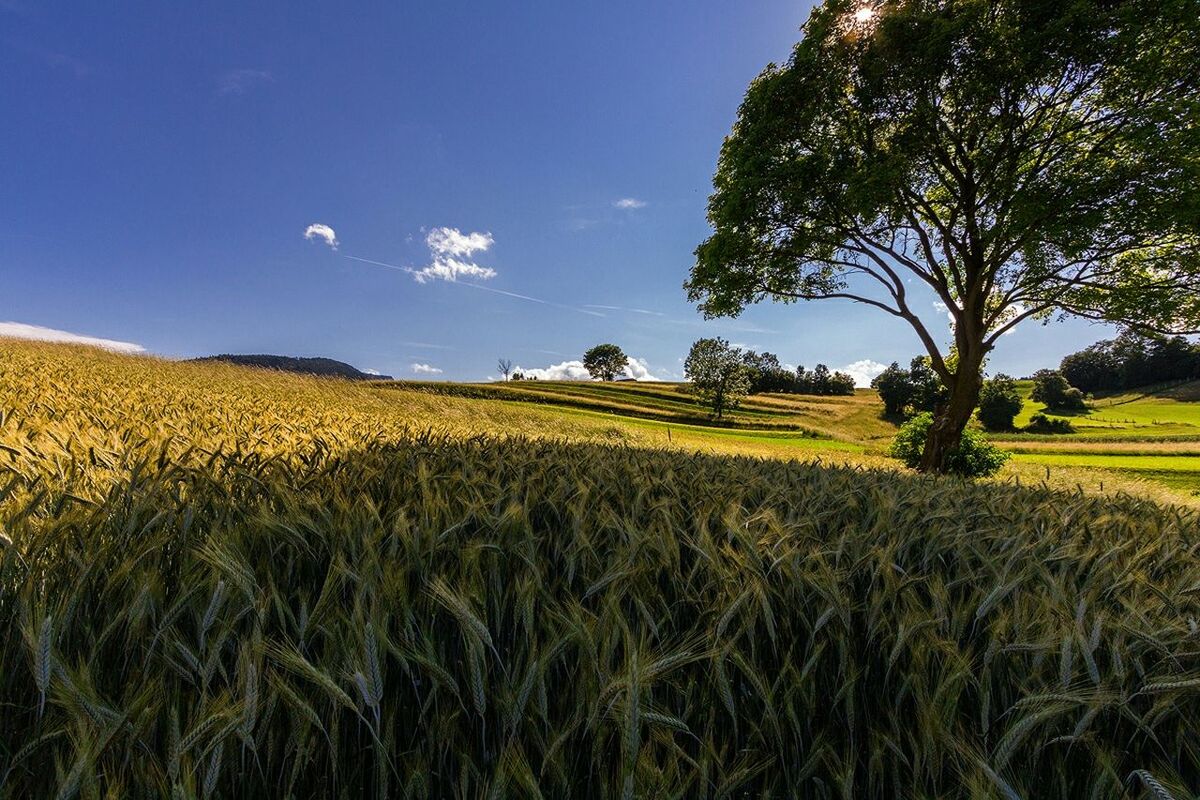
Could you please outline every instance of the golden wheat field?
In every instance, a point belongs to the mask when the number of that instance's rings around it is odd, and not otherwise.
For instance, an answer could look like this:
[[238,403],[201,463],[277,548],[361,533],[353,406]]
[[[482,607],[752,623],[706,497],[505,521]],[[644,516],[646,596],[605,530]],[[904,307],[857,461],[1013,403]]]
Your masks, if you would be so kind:
[[658,431],[526,404],[486,403],[425,393],[0,340],[0,797],[817,798],[1028,798],[1189,797],[1200,789],[1200,515],[1135,497],[919,477],[888,470],[660,448]]

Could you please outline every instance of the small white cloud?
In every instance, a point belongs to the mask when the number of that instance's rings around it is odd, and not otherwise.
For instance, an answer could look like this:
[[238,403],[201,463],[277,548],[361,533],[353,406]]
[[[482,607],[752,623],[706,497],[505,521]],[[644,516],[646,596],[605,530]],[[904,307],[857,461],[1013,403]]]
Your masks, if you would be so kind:
[[304,235],[305,239],[311,241],[319,238],[336,251],[338,243],[335,232],[330,226],[319,223],[310,224],[305,230]]
[[438,258],[431,264],[419,270],[414,270],[412,274],[417,282],[422,284],[434,279],[454,282],[460,278],[491,279],[497,275],[496,270],[473,263],[451,258]]
[[138,344],[81,335],[65,331],[10,321],[11,322],[0,322],[0,337],[5,337],[50,342],[72,343],[88,345],[122,353],[145,353],[145,348]]
[[443,370],[432,365],[421,363],[412,363],[411,368],[412,372],[416,374],[424,374],[433,375],[442,374]]
[[617,200],[613,203],[614,207],[623,210],[634,210],[643,208],[647,205],[646,201],[634,198],[622,198]]
[[274,82],[274,77],[269,71],[261,69],[235,69],[224,72],[220,77],[218,90],[221,95],[242,95],[253,89]]
[[369,375],[378,376],[382,374],[380,371],[372,369],[364,369],[363,372]]
[[[514,372],[520,372],[527,378],[535,378],[539,380],[578,381],[592,381],[592,377],[580,360],[569,360],[543,368],[536,368],[528,369],[518,366],[514,368]],[[660,380],[650,373],[648,363],[643,359],[631,357],[622,374],[626,377],[644,381],[655,381]]]
[[486,252],[494,243],[494,239],[490,233],[474,232],[465,234],[455,228],[439,227],[430,231],[426,238],[426,242],[432,252],[436,255],[444,255],[464,257],[468,257],[477,252]]
[[432,256],[432,263],[421,269],[412,271],[415,280],[420,284],[435,279],[454,282],[460,278],[489,279],[498,275],[494,269],[482,266],[469,259],[476,253],[488,251],[495,242],[490,233],[478,232],[464,233],[455,228],[440,227],[432,230],[425,237]]
[[871,359],[863,359],[843,367],[838,370],[851,376],[854,380],[856,387],[869,387],[872,379],[884,371],[888,366]]

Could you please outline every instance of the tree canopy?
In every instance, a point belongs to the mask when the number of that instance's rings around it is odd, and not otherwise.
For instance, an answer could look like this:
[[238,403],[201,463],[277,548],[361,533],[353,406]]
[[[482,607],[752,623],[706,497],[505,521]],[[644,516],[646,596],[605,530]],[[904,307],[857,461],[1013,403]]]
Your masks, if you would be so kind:
[[629,359],[619,346],[609,343],[605,343],[594,346],[585,353],[583,359],[583,365],[592,377],[604,381],[612,381],[623,372],[628,363]]
[[1193,344],[1182,337],[1156,337],[1140,335],[1132,331],[1126,331],[1113,340],[1102,341],[1063,358],[1059,371],[1074,386],[1085,392],[1110,391],[1136,388],[1152,384],[1200,379],[1200,345]]
[[720,420],[726,410],[737,407],[749,391],[750,381],[742,351],[721,338],[706,338],[696,341],[692,346],[684,364],[685,375],[701,400],[710,406],[714,415]]
[[[699,247],[686,291],[708,316],[736,315],[751,302],[837,298],[859,302],[911,324],[950,395],[936,417],[921,468],[939,470],[978,401],[983,361],[1002,335],[1024,320],[1065,314],[1122,322],[1145,329],[1179,332],[1200,328],[1200,104],[1200,25],[1194,0],[921,0],[874,4],[829,0],[814,10],[788,64],[770,66],[752,83],[721,154],[708,211],[714,234]],[[937,328],[926,322],[932,299],[944,305],[953,321],[952,346],[943,348]]]

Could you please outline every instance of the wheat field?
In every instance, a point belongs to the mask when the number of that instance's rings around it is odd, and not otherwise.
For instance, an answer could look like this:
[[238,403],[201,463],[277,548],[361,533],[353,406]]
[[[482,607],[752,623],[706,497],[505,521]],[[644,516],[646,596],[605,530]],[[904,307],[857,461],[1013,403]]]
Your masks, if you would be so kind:
[[571,425],[526,404],[518,408],[223,367],[186,365],[0,340],[0,797],[141,797],[1022,798],[1186,797],[1200,789],[1200,515],[1140,499],[910,476],[891,471],[653,449],[587,418]]

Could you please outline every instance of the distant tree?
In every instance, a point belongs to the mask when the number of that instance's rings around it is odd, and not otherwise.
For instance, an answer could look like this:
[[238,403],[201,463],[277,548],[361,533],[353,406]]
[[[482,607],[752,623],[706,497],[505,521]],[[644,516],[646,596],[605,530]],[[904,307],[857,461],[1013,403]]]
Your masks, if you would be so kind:
[[999,374],[994,377],[984,381],[981,389],[979,406],[977,416],[985,428],[992,431],[1005,431],[1013,429],[1015,420],[1024,404],[1013,379],[1009,375]]
[[511,379],[513,381],[520,381],[524,380],[524,374],[520,372],[513,372]]
[[1062,374],[1055,370],[1044,369],[1036,372],[1032,377],[1034,383],[1031,398],[1036,402],[1042,403],[1051,410],[1068,411],[1080,411],[1086,409],[1085,397],[1079,389],[1072,387]]
[[949,398],[949,393],[935,370],[931,367],[931,359],[927,356],[919,356],[914,358],[910,364],[909,377],[912,388],[910,403],[915,412],[926,412],[935,413],[940,406],[945,404]]
[[831,374],[829,368],[824,364],[818,363],[812,372],[810,379],[813,394],[820,395],[825,395],[829,394],[829,390]]
[[[1077,0],[1066,2],[924,0],[863,3],[829,0],[816,4],[787,63],[769,66],[749,87],[733,129],[723,145],[707,212],[714,233],[699,246],[686,290],[707,316],[734,316],[763,299],[791,302],[836,298],[870,306],[912,326],[948,394],[936,411],[918,467],[942,473],[978,402],[985,358],[1004,335],[1025,320],[1067,314],[1180,334],[1200,327],[1200,140],[1195,122],[1200,114],[1200,18],[1194,0]],[[944,312],[953,318],[952,352],[938,343]],[[922,318],[931,291],[947,311]]]
[[828,385],[828,395],[843,396],[852,395],[855,393],[856,385],[853,376],[840,371],[834,371],[830,377]]
[[909,371],[901,368],[897,362],[893,362],[890,366],[872,380],[871,387],[875,389],[884,405],[886,414],[895,418],[903,415],[911,402],[913,394],[913,388]]
[[819,364],[812,370],[808,372],[802,365],[797,368],[793,381],[792,391],[796,393],[825,396],[832,395],[852,395],[855,389],[854,380],[850,375],[840,372],[832,372],[825,364]]
[[618,345],[608,343],[596,345],[584,354],[583,361],[584,366],[592,377],[604,381],[612,381],[624,370],[628,363],[628,358]]
[[720,338],[704,338],[693,343],[684,365],[685,376],[692,384],[693,391],[710,407],[717,418],[722,418],[725,411],[737,407],[749,390],[749,380],[741,351]]
[[1093,392],[1120,389],[1123,383],[1122,364],[1114,351],[1112,341],[1104,341],[1092,345],[1081,351],[1067,355],[1061,361],[1059,371],[1070,384],[1085,392]]
[[763,392],[790,392],[795,391],[795,382],[793,374],[784,368],[776,355],[766,352],[760,354],[748,349],[743,355],[743,362],[746,368],[752,394]]
[[1084,392],[1112,391],[1137,388],[1147,385],[1200,378],[1200,347],[1179,336],[1146,335],[1132,330],[1126,330],[1115,339],[1098,342],[1080,351],[1064,357],[1059,370],[1072,385]]
[[504,381],[508,381],[514,365],[510,359],[502,358],[498,360],[498,369],[504,377]]

